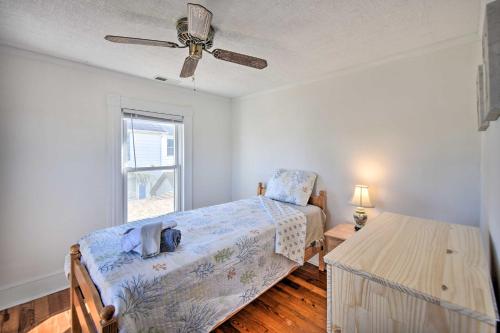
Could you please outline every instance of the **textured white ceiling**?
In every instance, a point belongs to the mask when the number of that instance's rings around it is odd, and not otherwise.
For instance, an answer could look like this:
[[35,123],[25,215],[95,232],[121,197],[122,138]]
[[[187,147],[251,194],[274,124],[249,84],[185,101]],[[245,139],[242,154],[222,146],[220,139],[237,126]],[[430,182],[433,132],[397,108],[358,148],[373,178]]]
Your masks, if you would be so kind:
[[[197,1],[214,12],[213,26],[217,29],[213,46],[268,59],[268,68],[261,71],[217,60],[206,53],[199,64],[196,74],[196,84],[199,89],[227,96],[239,96],[316,78],[336,70],[381,59],[395,54],[473,33],[477,30],[479,15],[479,0],[246,0],[242,1],[218,0],[214,1]],[[186,1],[173,0],[0,0],[0,42],[5,44],[149,78],[162,75],[183,86],[192,87],[192,80],[177,77],[188,50],[114,44],[104,41],[104,35],[111,34],[173,41],[177,43],[175,25],[177,19],[186,15]]]

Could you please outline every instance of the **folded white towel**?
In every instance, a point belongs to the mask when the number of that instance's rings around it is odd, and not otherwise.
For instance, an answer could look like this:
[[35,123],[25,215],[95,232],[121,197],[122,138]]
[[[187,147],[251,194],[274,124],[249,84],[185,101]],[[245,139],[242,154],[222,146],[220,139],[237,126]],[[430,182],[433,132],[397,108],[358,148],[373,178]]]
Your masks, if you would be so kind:
[[141,244],[139,248],[142,258],[152,257],[160,253],[160,244],[161,238],[162,222],[153,223],[144,225],[140,228],[141,238]]
[[158,221],[158,218],[154,218],[152,223],[148,223],[138,227],[129,229],[122,235],[121,244],[122,250],[125,252],[133,251],[139,253],[144,258],[152,257],[160,253],[161,232],[165,229],[177,227],[176,221],[166,222]]

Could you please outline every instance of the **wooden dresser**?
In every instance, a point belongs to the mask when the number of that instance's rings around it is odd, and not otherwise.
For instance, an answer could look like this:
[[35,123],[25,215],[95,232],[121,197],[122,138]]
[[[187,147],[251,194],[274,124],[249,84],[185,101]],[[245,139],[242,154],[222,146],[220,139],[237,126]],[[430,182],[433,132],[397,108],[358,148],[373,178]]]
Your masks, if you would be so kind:
[[498,317],[488,268],[478,228],[439,222],[390,213],[383,213],[324,257],[327,267],[327,293],[328,301],[327,326],[328,332],[379,332],[383,333],[400,332],[420,332],[424,333],[441,332],[495,332]]

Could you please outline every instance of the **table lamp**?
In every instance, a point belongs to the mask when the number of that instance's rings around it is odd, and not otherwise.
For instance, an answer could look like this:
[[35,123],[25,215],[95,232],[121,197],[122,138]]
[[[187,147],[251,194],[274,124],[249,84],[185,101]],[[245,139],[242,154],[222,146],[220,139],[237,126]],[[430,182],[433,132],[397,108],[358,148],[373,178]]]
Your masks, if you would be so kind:
[[371,202],[369,196],[368,186],[362,185],[356,185],[354,189],[354,194],[350,203],[357,207],[353,215],[355,224],[355,230],[357,231],[362,228],[365,224],[367,220],[367,215],[364,208],[370,208],[374,207]]

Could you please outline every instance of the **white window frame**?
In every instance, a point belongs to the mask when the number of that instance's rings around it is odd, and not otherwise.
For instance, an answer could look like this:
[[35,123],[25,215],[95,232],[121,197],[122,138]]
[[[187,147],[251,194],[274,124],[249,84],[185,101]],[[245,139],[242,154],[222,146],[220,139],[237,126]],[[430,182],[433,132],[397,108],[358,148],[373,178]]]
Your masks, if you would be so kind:
[[179,189],[180,193],[177,205],[181,211],[192,209],[192,120],[193,114],[192,107],[188,106],[184,106],[140,100],[117,95],[109,95],[107,100],[110,129],[108,139],[109,143],[110,167],[110,188],[108,221],[108,225],[119,225],[127,222],[126,211],[126,207],[127,201],[125,179],[126,174],[122,162],[123,135],[122,116],[123,110],[133,110],[140,115],[141,111],[146,115],[154,114],[159,118],[163,117],[166,118],[174,116],[182,117],[183,126],[179,126],[180,130],[178,135],[182,135],[182,139],[183,149],[179,150],[178,162],[182,165],[179,179],[180,187]]

